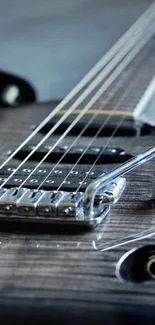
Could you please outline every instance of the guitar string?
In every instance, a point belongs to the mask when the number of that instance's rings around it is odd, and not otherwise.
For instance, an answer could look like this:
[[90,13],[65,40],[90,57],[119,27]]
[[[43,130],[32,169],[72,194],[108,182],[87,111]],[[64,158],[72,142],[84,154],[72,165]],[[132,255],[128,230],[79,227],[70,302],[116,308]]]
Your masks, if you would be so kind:
[[86,75],[77,85],[61,102],[38,126],[17,148],[0,166],[0,170],[1,169],[20,151],[38,132],[68,103],[96,76],[115,56],[116,54],[124,45],[126,43],[132,38],[135,33],[135,31],[139,26],[141,27],[141,31],[146,28],[145,27],[145,23],[147,25],[153,17],[154,16],[155,8],[155,2],[154,2],[129,29],[114,45],[101,59]]
[[[62,117],[47,134],[39,143],[30,153],[22,162],[22,163],[18,165],[18,166],[10,175],[1,185],[0,188],[2,188],[6,183],[16,172],[30,157],[49,137],[55,130],[70,114],[75,108],[75,102],[66,112]],[[70,130],[79,120],[89,108],[87,104],[86,106],[83,110],[71,125],[66,131],[69,132]],[[92,91],[92,86],[95,82],[95,87],[96,85],[96,81],[93,81],[91,85],[86,89],[85,93],[88,93],[88,89]],[[64,134],[59,138],[59,142],[61,141],[63,137],[68,133],[64,132]],[[43,161],[42,159],[38,166],[45,160],[47,156],[45,156]],[[105,76],[104,70],[101,74]],[[51,154],[49,153],[53,150],[49,150],[48,154]],[[32,173],[37,169],[35,167]],[[135,50],[134,49],[130,51],[131,53]],[[106,91],[103,88],[102,92]],[[81,95],[80,98],[82,97],[83,100],[83,95]],[[101,81],[101,78],[100,77],[99,82]],[[99,94],[100,92],[100,91],[102,87],[99,90]],[[142,38],[142,40],[144,36],[143,34]],[[120,55],[118,57],[120,60]],[[95,95],[93,99],[96,98]],[[99,75],[96,79],[98,79]],[[128,57],[127,55],[125,58]],[[134,43],[132,42],[131,42],[132,44]],[[80,99],[76,100],[79,101],[79,100]],[[31,175],[27,176],[30,177],[30,176]],[[150,26],[149,29],[150,31]],[[109,74],[109,69],[108,72]],[[22,183],[21,186],[23,185]],[[148,31],[147,32],[148,34]],[[116,61],[117,63],[117,60]],[[97,93],[98,95],[98,92]]]
[[[55,144],[48,152],[39,163],[22,183],[19,188],[23,186],[25,183],[35,171],[42,163],[57,145],[64,137],[65,135],[69,133],[69,132],[77,122],[84,114],[84,112],[85,111],[88,110],[92,104],[94,104],[94,101],[95,103],[96,98],[94,96],[93,101],[93,103],[92,102],[92,101],[89,102],[89,106],[88,107],[88,104],[85,108],[73,122],[67,129],[64,133]],[[98,94],[97,92],[97,99],[100,97],[101,94],[103,94],[103,89],[100,89]],[[119,71],[119,75],[120,73],[119,68],[118,70],[117,68],[117,72]],[[118,72],[117,75],[115,77],[118,75]],[[95,98],[95,100],[94,100],[94,97]],[[122,69],[121,70],[122,72]]]
[[125,117],[126,116],[123,116],[120,121],[116,128],[115,129],[111,136],[108,140],[106,144],[103,148],[94,162],[87,173],[87,174],[83,179],[81,182],[81,183],[77,189],[76,192],[77,193],[80,189],[87,178],[92,170],[96,164],[100,157],[103,153],[109,143],[119,128],[123,121]]
[[[78,118],[78,121],[80,117],[81,118],[80,114],[77,118],[70,126],[62,136],[51,149],[44,157],[40,162],[33,170],[24,181],[20,186],[19,188],[23,186],[24,184],[30,177],[34,172],[41,164],[47,157],[48,156],[51,151],[52,153],[52,151],[56,146],[64,137],[76,123]],[[82,114],[83,116],[83,113]]]
[[[22,187],[31,176],[39,167],[46,159],[49,155],[55,148],[60,142],[70,131],[81,118],[95,103],[108,88],[116,79],[126,67],[139,52],[144,46],[148,41],[150,38],[150,33],[148,36],[146,32],[147,37],[146,35],[145,39],[141,42],[142,44],[137,44],[137,49],[134,48],[124,60],[118,65],[116,69],[94,96],[88,103],[81,112],[76,118],[70,125],[62,135],[42,159],[22,183],[19,187],[20,188]],[[17,169],[4,181],[4,182],[0,187],[0,188],[4,186],[6,182],[10,179]],[[23,165],[23,161],[19,166],[21,167]]]
[[86,175],[81,182],[81,183],[77,189],[76,192],[77,193],[80,189],[87,178],[94,167],[103,153],[106,148],[110,142],[113,137],[116,133],[120,126],[124,120],[125,116],[123,116],[120,120],[120,121],[116,127],[110,138],[108,140],[103,148],[100,152],[98,156],[90,168]]
[[80,189],[89,175],[99,159],[104,152],[107,147],[112,139],[115,135],[118,130],[122,124],[125,118],[125,116],[123,116],[118,123],[116,127],[109,138],[108,139],[108,140],[105,145],[100,152],[94,163],[92,164],[89,170],[86,175],[80,183],[80,184],[76,190],[75,193],[77,193]]
[[[78,159],[69,172],[63,180],[62,182],[57,189],[58,192],[63,185],[63,184],[70,175],[72,172],[76,167],[79,162],[85,154],[89,148],[101,132],[102,131],[104,126],[104,121],[103,123],[100,127],[98,131],[97,131],[95,135],[88,144]],[[121,103],[125,98],[128,93],[130,93],[132,88],[134,88],[133,83],[133,81],[131,81],[127,89],[126,90],[123,95],[114,107],[114,110],[109,114],[109,116],[112,116],[113,112],[115,110],[119,107]],[[134,82],[136,85],[136,80],[138,79],[140,74],[141,74],[141,71],[137,73]],[[97,157],[97,161],[101,155],[103,153],[107,146],[107,144],[106,143],[104,148],[102,148],[102,152],[98,158]],[[46,178],[45,180],[50,176],[51,172],[46,176]],[[130,72],[129,76],[130,78],[130,76],[132,72]],[[53,171],[55,168],[55,167],[51,170]],[[44,182],[44,181],[40,184],[42,185]],[[124,115],[123,119],[123,121],[125,117]],[[114,134],[116,133],[114,129]],[[89,175],[89,171],[87,174]],[[143,60],[144,58],[140,59]],[[116,132],[118,130],[117,128]],[[139,62],[138,63],[139,65]],[[105,104],[106,106],[106,103]],[[40,189],[40,186],[39,187]]]
[[[155,3],[137,20],[137,21],[121,38],[112,48],[96,65],[82,80],[60,104],[45,118],[42,122],[27,138],[8,158],[0,167],[0,169],[10,161],[22,147],[26,144],[39,132],[41,128],[47,124],[52,117],[56,115],[59,110],[64,107],[71,98],[86,84],[89,80],[95,76],[96,72],[94,71],[100,71],[102,67],[103,67],[112,59],[119,49],[119,47],[123,46],[123,42],[127,41],[128,38],[133,36],[134,27],[135,28],[143,22],[143,24],[141,27],[141,32],[143,27],[144,28],[146,23],[150,20],[152,15],[154,15],[154,11]],[[150,18],[149,16],[149,12],[151,12]],[[142,21],[146,19],[146,22]],[[147,17],[148,14],[148,19]]]
[[[57,191],[59,191],[63,185],[64,181],[65,182],[72,172],[76,167],[79,162],[85,154],[92,144],[96,139],[103,129],[105,125],[105,123],[104,121],[98,130],[95,135],[88,144],[85,149],[76,162],[69,172],[63,180],[62,182],[57,189]],[[117,109],[120,105],[122,102],[126,97],[133,87],[133,82],[131,81],[128,87],[125,91],[124,93],[120,99],[116,104],[106,120],[109,121],[112,115],[113,111],[117,110]],[[118,129],[121,125],[125,118],[125,116],[124,116],[119,120],[118,124],[110,136],[110,137],[105,145],[102,149],[101,151],[102,153],[103,154],[108,145],[110,141],[113,137],[117,131]],[[90,169],[90,172],[88,170],[87,175],[88,177],[90,173],[91,171]],[[85,178],[81,181],[83,185],[83,183],[85,180]],[[77,189],[76,192],[78,191]]]
[[[68,153],[73,146],[83,134],[94,120],[100,113],[103,109],[108,103],[116,93],[119,89],[121,87],[122,83],[128,80],[132,72],[133,71],[128,71],[125,76],[123,74],[123,77],[121,81],[119,83],[118,81],[116,85],[112,90],[112,95],[107,94],[107,99],[103,101],[101,105],[97,108],[95,114],[90,118],[85,126],[75,139],[67,149],[56,164],[46,176],[43,180],[39,185],[36,190],[39,190],[53,172]],[[108,122],[113,113],[117,108],[115,105],[113,112],[112,110],[107,119],[106,117],[106,119],[99,129],[96,134],[92,139],[91,141],[84,150],[74,165],[66,176],[63,180],[59,187],[58,186],[57,191],[61,188],[63,184],[72,172],[76,166],[85,154],[93,142],[100,133],[105,125],[107,125]],[[117,104],[117,106],[119,106],[126,95],[126,92]],[[139,72],[136,76],[136,78],[138,77],[140,73]],[[127,94],[130,90],[131,89],[127,89]],[[134,82],[131,82],[131,87],[133,83]]]
[[[116,54],[116,58],[114,58],[113,62],[107,66],[105,68],[88,87],[82,94],[66,112],[46,135],[35,147],[27,156],[10,175],[2,184],[0,187],[1,189],[6,183],[19,169],[33,154],[54,132],[62,123],[81,103],[92,92],[111,71],[121,60],[122,56],[126,54],[126,49],[120,56],[120,52],[117,56]],[[11,159],[12,155],[0,166],[0,169],[6,165]],[[13,154],[15,155],[23,145],[22,143],[14,152]],[[134,44],[133,40],[130,46],[126,47],[130,49]],[[54,116],[55,111],[54,109],[52,117],[53,116]],[[28,142],[28,140],[25,141],[24,144]],[[30,140],[31,138],[31,134],[29,139]],[[40,124],[43,125],[43,122]]]
[[[92,82],[88,87],[82,94],[67,111],[54,127],[39,143],[31,152],[28,156],[27,161],[33,154],[49,137],[62,122],[81,104],[88,95],[92,93],[92,92],[103,80],[114,68],[122,59],[124,54],[125,56],[128,51],[129,51],[130,47],[132,48],[137,39],[135,34],[138,34],[137,37],[140,37],[138,33],[143,34],[143,28],[145,31],[145,29],[148,23],[149,25],[152,18],[149,18],[148,22],[143,26],[139,26],[139,30],[138,28],[133,37],[132,36],[131,41],[125,49],[123,48],[121,55],[119,52],[115,57],[114,57],[112,62],[108,65],[105,68]],[[33,136],[37,134],[41,128],[47,124],[49,120],[49,116],[51,120],[58,112],[59,110],[59,104],[42,123],[38,126],[36,130],[19,146],[7,159],[0,167],[0,169],[6,165],[16,154],[23,146],[31,140]],[[152,12],[153,17],[154,17],[154,12]]]
[[[46,181],[52,173],[57,167],[70,150],[75,144],[78,140],[88,128],[90,125],[100,113],[103,109],[109,102],[113,97],[115,95],[115,91],[118,91],[122,85],[122,83],[126,81],[129,77],[131,73],[128,73],[124,76],[123,76],[122,80],[118,82],[117,83],[113,90],[112,94],[108,95],[106,99],[105,98],[101,105],[97,108],[95,113],[88,121],[84,127],[75,139],[67,149],[65,152],[56,164],[46,176],[37,188],[38,191],[41,187]],[[104,120],[105,125],[107,124],[108,120],[111,116],[111,114],[115,111],[114,109],[108,117],[107,117],[105,121]],[[70,173],[72,171],[71,169]],[[62,180],[65,181],[65,180],[66,179]]]

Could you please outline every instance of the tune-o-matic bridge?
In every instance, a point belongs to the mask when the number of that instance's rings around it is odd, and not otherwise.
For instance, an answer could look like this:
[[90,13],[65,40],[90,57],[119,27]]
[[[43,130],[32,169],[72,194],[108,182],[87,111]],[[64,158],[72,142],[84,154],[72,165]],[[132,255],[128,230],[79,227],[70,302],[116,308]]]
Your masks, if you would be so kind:
[[95,198],[94,205],[94,215],[92,216],[86,217],[84,213],[84,193],[80,192],[75,193],[62,191],[31,190],[26,188],[22,188],[0,189],[0,212],[1,218],[8,219],[12,218],[29,221],[38,221],[56,223],[73,223],[90,226],[95,226],[101,222],[109,210],[111,203],[115,203],[119,198],[124,188],[126,183],[124,178],[121,177],[116,179],[104,188],[98,192]]
[[101,222],[109,210],[111,203],[116,203],[125,188],[126,180],[122,176],[155,156],[155,146],[145,152],[140,154],[109,173],[100,176],[95,179],[86,187],[85,192],[78,192],[78,189],[74,192],[54,190],[50,191],[42,190],[32,190],[20,187],[8,189],[0,187],[0,212],[1,218],[9,218],[14,216],[14,219],[21,219],[33,221],[39,221],[63,223],[65,222],[82,224],[83,225],[94,226]]

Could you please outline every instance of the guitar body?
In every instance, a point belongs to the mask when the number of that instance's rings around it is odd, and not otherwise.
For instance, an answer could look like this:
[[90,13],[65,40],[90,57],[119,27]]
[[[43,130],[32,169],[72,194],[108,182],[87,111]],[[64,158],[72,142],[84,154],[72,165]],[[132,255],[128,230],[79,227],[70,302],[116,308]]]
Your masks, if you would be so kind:
[[[21,323],[28,324],[32,323],[45,324],[57,323],[76,324],[80,323],[99,324],[127,324],[134,320],[139,320],[145,323],[149,320],[149,324],[154,323],[154,281],[149,281],[141,284],[127,283],[121,283],[115,274],[116,264],[123,254],[133,247],[138,247],[148,243],[155,244],[154,238],[147,239],[132,243],[103,252],[94,248],[94,241],[97,247],[104,245],[108,247],[109,241],[142,232],[154,226],[155,221],[154,217],[155,211],[151,202],[153,181],[154,161],[152,160],[127,175],[127,186],[118,203],[112,207],[108,216],[108,225],[106,218],[101,225],[92,230],[80,230],[64,227],[15,223],[17,222],[1,222],[0,245],[0,318],[3,323]],[[8,149],[18,145],[28,135],[30,128],[30,120],[32,124],[41,121],[51,110],[52,104],[42,104],[13,109],[1,110],[0,135],[0,141],[1,161]],[[148,135],[140,137],[114,137],[110,143],[111,147],[120,147],[130,154],[134,155],[148,149],[154,145],[154,135]],[[107,138],[98,137],[93,145],[102,146],[107,142]],[[90,141],[90,137],[85,137],[76,145],[85,146]],[[54,135],[49,141],[50,145],[56,141]],[[75,137],[68,137],[68,143],[72,142]],[[103,171],[110,166],[102,165]],[[44,169],[49,164],[44,164]]]
[[[23,220],[18,209],[18,218],[8,212],[8,204],[4,208],[6,213],[2,213],[3,203],[0,195],[0,319],[2,324],[85,324],[129,324],[139,322],[143,324],[154,324],[155,316],[155,282],[152,278],[122,281],[118,268],[118,262],[124,254],[136,247],[147,245],[155,245],[154,233],[155,221],[155,185],[154,178],[155,166],[153,158],[125,175],[127,183],[124,191],[115,204],[109,204],[111,210],[96,227],[91,229],[71,224],[67,222],[61,223],[44,222],[46,218],[41,223],[38,214],[35,221],[28,217]],[[65,124],[60,124],[59,132],[52,132],[46,142],[46,146],[53,147],[74,121],[85,110],[78,128],[75,133],[69,131],[60,142],[61,146],[79,148],[83,151],[91,143],[90,148],[110,148],[112,156],[101,156],[102,160],[98,161],[92,167],[92,156],[87,156],[86,160],[74,166],[76,156],[70,155],[67,161],[61,161],[57,166],[54,155],[39,165],[39,173],[45,173],[52,168],[58,173],[56,188],[52,185],[48,189],[53,190],[62,185],[61,181],[65,176],[64,172],[66,167],[71,171],[78,168],[78,172],[70,182],[63,182],[64,189],[73,192],[81,188],[83,193],[89,184],[84,180],[84,189],[81,185],[81,175],[87,175],[91,166],[94,172],[100,171],[97,177],[92,173],[91,181],[104,173],[108,173],[122,164],[153,147],[155,142],[155,124],[154,115],[143,122],[137,118],[143,102],[148,102],[148,95],[152,90],[152,81],[155,74],[155,39],[152,33],[146,47],[140,47],[148,31],[143,24],[144,32],[139,28],[140,40],[134,32],[120,47],[109,61],[93,75],[73,97],[61,107],[64,111],[58,111],[53,124],[47,123],[46,128],[40,130],[28,144],[35,146],[40,142],[64,115],[91,87],[98,78],[102,77],[99,82],[77,106],[70,114],[72,120]],[[3,108],[0,112],[0,165],[8,160],[8,151],[12,153],[30,134],[32,125],[39,125],[55,108],[57,104],[50,102],[14,108]],[[15,155],[7,164],[7,169],[0,168],[0,185],[4,182],[6,189],[8,173],[21,164],[25,157],[23,151],[21,156]],[[98,123],[89,126],[89,133],[77,136],[100,107],[103,108],[98,116]],[[25,173],[36,168],[41,160],[40,154],[34,158],[22,164]],[[23,183],[21,169],[12,176],[10,187],[19,187]],[[40,181],[40,177],[32,174],[30,180],[31,188],[37,189]],[[94,130],[98,131],[104,120],[107,129],[94,138]],[[142,264],[142,270],[136,271],[139,277],[146,266]],[[100,92],[100,85],[103,90],[94,102],[95,95]],[[86,110],[89,104],[92,100],[91,110]],[[119,122],[121,127],[117,133]],[[78,113],[74,114],[77,107]],[[130,42],[132,46],[128,49]]]

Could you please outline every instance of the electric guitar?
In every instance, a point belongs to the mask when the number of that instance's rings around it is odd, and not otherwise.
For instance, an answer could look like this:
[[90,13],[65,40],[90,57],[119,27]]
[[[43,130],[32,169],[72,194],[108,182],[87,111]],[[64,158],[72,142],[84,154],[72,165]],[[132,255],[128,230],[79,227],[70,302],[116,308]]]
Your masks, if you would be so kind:
[[0,124],[0,294],[0,318],[2,323],[47,324],[59,323],[72,324],[130,324],[132,320],[150,324],[154,323],[155,260],[154,256],[155,234],[155,189],[154,178],[155,166],[154,162],[155,152],[154,136],[155,130],[155,2],[148,9],[68,95],[59,103],[44,103],[28,105],[24,108],[20,106],[15,109],[2,109]]

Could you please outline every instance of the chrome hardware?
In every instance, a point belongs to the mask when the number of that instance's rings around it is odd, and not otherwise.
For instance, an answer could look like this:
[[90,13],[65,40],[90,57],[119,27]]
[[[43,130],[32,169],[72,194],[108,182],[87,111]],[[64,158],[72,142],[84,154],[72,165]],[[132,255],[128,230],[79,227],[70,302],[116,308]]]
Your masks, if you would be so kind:
[[21,218],[25,220],[31,220],[35,221],[37,220],[50,222],[71,223],[76,223],[89,226],[95,226],[102,221],[110,209],[110,205],[116,203],[120,197],[126,185],[126,180],[121,176],[155,156],[155,148],[153,148],[139,155],[106,175],[103,174],[88,185],[86,189],[85,193],[77,192],[55,191],[33,190],[22,188],[0,189],[0,218],[8,218],[12,215],[16,218]]
[[83,206],[83,193],[77,192],[79,193],[67,193],[61,201],[58,207],[58,215],[64,217],[75,217],[80,219],[83,214],[82,208]]
[[61,201],[66,195],[66,193],[59,191],[60,192],[52,191],[44,191],[44,195],[41,198],[37,205],[37,212],[38,216],[49,217],[55,218],[58,217],[58,212],[57,210],[59,205]]
[[22,216],[37,216],[36,209],[37,205],[39,201],[43,195],[44,193],[45,192],[40,190],[36,191],[30,190],[29,189],[25,191],[23,195],[17,202],[17,213]]
[[17,189],[19,188],[3,189],[3,187],[0,191],[0,213],[9,214],[16,214],[17,212],[17,205],[19,200],[20,200],[27,190],[23,188],[19,190]]
[[119,177],[115,179],[104,188],[103,188],[96,194],[95,199],[95,205],[97,205],[97,202],[101,204],[113,204],[117,202],[121,195],[126,185],[126,179],[122,177]]
[[[74,193],[61,191],[29,190],[31,189],[22,188],[0,189],[0,219],[9,219],[12,215],[15,219],[37,221],[37,220],[54,223],[56,222],[63,223],[74,223],[88,226],[93,227],[100,223],[108,212],[109,210],[109,204],[106,203],[111,201],[111,196],[113,196],[113,201],[115,201],[116,191],[115,187],[118,185],[113,184],[107,188],[107,192],[103,193],[99,193],[98,197],[96,200],[96,206],[100,205],[100,200],[105,203],[105,196],[106,198],[106,202],[102,208],[102,213],[98,214],[98,211],[95,206],[95,213],[93,218],[85,217],[83,211],[83,202],[84,194],[81,192]],[[107,195],[109,195],[110,199],[108,202]]]
[[[93,218],[96,213],[95,202],[95,198],[98,193],[108,187],[111,182],[115,182],[116,179],[119,178],[125,174],[136,168],[142,164],[155,157],[155,147],[153,147],[145,152],[131,159],[116,169],[109,173],[105,175],[102,175],[89,184],[86,189],[84,196],[84,213],[85,217]],[[103,204],[105,203],[101,204],[98,210],[98,214],[99,216],[101,212],[102,214],[102,205],[105,205]],[[122,188],[121,193],[123,191],[123,187],[125,187],[125,182]]]

